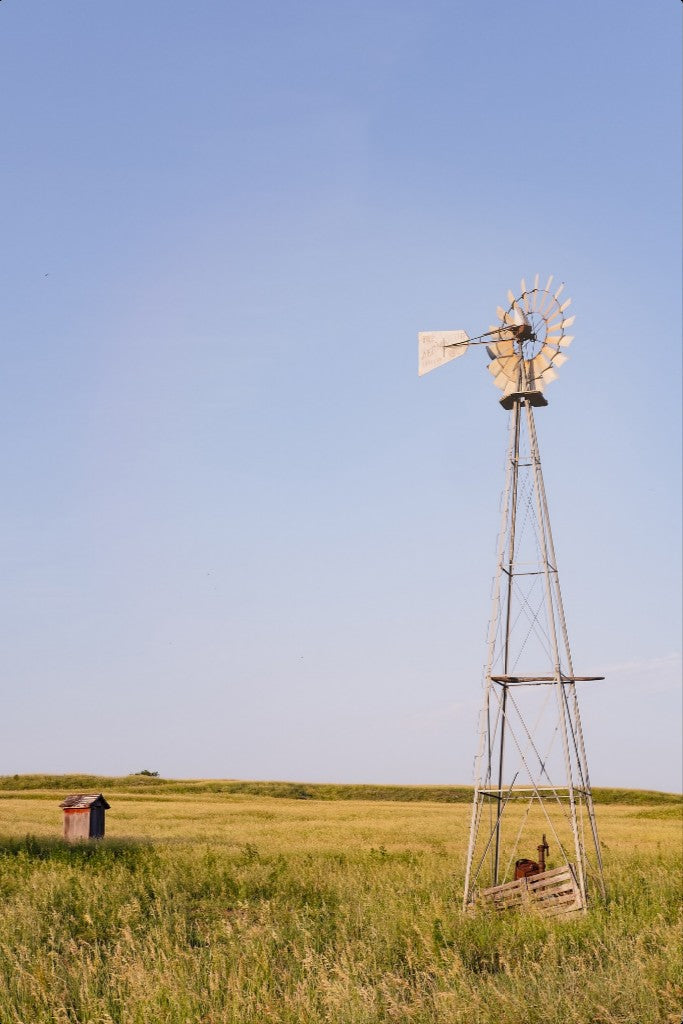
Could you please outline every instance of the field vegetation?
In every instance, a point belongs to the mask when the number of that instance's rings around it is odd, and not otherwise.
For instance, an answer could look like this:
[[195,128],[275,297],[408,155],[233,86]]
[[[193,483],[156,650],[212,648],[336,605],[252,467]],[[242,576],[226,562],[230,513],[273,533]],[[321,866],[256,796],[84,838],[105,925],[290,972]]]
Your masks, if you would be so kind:
[[[460,1024],[679,1024],[681,1017],[681,822],[679,798],[664,794],[611,796],[597,808],[610,898],[579,920],[553,923],[519,915],[469,917],[460,910],[468,810],[462,800],[410,795],[363,798],[313,794],[263,795],[263,788],[290,784],[182,783],[137,776],[120,779],[33,776],[0,781],[0,1020],[5,1024],[282,1024],[406,1022]],[[105,841],[67,846],[59,840],[61,821],[57,802],[69,791],[103,790],[111,804]],[[253,785],[257,794],[219,787]]]
[[[263,796],[290,799],[343,800],[374,800],[408,802],[421,801],[441,803],[472,803],[472,788],[465,786],[413,786],[313,783],[271,781],[163,779],[151,772],[140,772],[120,777],[107,777],[91,775],[47,775],[43,774],[0,776],[0,793],[7,796],[33,791],[61,793],[67,790],[86,792],[101,791],[161,796],[165,794],[211,794]],[[680,805],[680,795],[648,790],[595,788],[593,792],[594,802],[601,804],[623,804],[627,805],[650,804],[658,806],[665,804]]]

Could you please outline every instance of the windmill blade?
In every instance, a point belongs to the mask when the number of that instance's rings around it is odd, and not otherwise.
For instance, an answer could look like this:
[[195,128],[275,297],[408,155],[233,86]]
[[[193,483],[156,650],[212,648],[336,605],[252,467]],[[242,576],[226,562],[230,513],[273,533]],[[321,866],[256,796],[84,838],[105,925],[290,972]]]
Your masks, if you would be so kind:
[[521,283],[521,287],[522,291],[521,298],[523,303],[525,315],[531,311],[530,309],[529,294],[527,291],[525,280],[526,279],[522,278]]
[[542,375],[550,366],[549,361],[545,359],[541,353],[540,353],[527,363],[528,370],[531,371],[529,375],[532,379],[542,380]]
[[518,388],[518,384],[517,380],[513,380],[508,382],[503,391],[503,397],[507,397],[512,394],[516,392]]
[[469,337],[465,331],[440,331],[422,332],[418,334],[418,375],[422,375],[464,354],[468,346]]
[[[496,309],[496,313],[500,321],[505,321],[506,312],[500,304]],[[490,328],[493,329],[495,328]]]
[[512,356],[494,358],[491,363],[486,366],[489,371],[495,378],[501,377],[508,381],[513,380],[517,380],[520,357],[515,354]]
[[515,354],[514,345],[511,339],[505,338],[501,338],[499,341],[490,343],[485,348],[491,359],[500,358],[506,358]]
[[574,336],[566,335],[568,336],[562,336],[558,343],[559,348],[564,348],[569,347],[574,339]]
[[494,360],[498,358],[499,354],[497,346],[495,343],[486,345],[486,351],[490,359]]
[[558,375],[552,367],[551,367],[543,371],[542,375],[542,379],[545,384],[550,383],[558,379]]
[[519,375],[519,369],[521,358],[518,354],[500,359],[501,369],[502,374],[509,380],[517,382]]
[[539,287],[539,279],[540,275],[538,273],[535,276],[533,289],[536,293],[537,292]]
[[516,300],[514,307],[519,313],[522,318],[522,322],[525,324],[528,322],[526,316],[525,310],[522,307],[519,300]]
[[509,354],[510,350],[510,345],[513,345],[516,335],[511,331],[502,331],[497,334],[497,341],[492,344],[498,344],[503,343],[503,349],[500,351],[504,351]]
[[492,359],[508,355],[514,352],[514,334],[508,331],[503,331],[498,328],[492,326],[488,329],[494,334],[495,339],[486,345],[487,352]]
[[513,340],[514,336],[508,334],[501,338],[498,343],[498,355],[504,357],[509,357],[516,354]]
[[500,387],[504,387],[508,383],[512,382],[516,384],[519,376],[518,369],[520,360],[520,356],[515,356],[512,360],[508,359],[494,359],[487,367],[488,371],[492,374],[494,380]]
[[557,301],[558,299],[565,287],[565,283],[564,282],[559,285],[553,296],[553,298]]
[[569,297],[559,308],[561,313],[565,313],[563,312],[568,308],[572,301],[571,297],[570,299]]
[[511,308],[514,324],[516,326],[521,326],[527,324],[526,315],[519,302],[519,300],[515,299],[512,304]]
[[507,295],[508,301],[510,302],[511,306],[514,305],[515,301],[515,297],[511,290],[508,290]]
[[538,360],[542,360],[541,369],[545,370],[551,365],[557,368],[562,367],[569,357],[558,350],[550,348],[550,346],[544,345],[540,352],[534,361]]
[[575,317],[573,316],[565,319],[562,312],[571,301],[569,300],[561,307],[546,321],[548,331],[554,332],[559,329],[564,330],[564,328],[570,326],[574,323]]
[[541,298],[536,311],[539,315],[546,316],[552,307],[554,301],[554,297],[549,291],[552,280],[552,276],[551,275],[545,289],[541,294]]

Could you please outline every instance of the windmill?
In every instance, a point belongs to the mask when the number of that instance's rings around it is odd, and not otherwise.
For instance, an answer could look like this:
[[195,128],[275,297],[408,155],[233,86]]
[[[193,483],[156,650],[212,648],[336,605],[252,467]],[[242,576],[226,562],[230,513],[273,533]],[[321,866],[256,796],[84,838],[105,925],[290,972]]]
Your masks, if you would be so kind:
[[[552,291],[553,277],[541,288],[538,275],[530,289],[522,279],[519,297],[508,291],[508,305],[497,309],[499,324],[472,338],[464,331],[420,332],[418,370],[420,375],[463,355],[472,344],[485,346],[494,383],[503,392],[499,403],[510,413],[505,478],[488,635],[464,892],[464,908],[487,902],[500,909],[534,902],[544,913],[584,912],[594,891],[604,894],[601,853],[593,804],[576,684],[604,678],[574,674],[533,410],[548,405],[544,392],[566,360],[572,336],[567,333],[575,318],[566,314],[572,300],[562,298],[563,284]],[[538,851],[538,861],[518,854]]]

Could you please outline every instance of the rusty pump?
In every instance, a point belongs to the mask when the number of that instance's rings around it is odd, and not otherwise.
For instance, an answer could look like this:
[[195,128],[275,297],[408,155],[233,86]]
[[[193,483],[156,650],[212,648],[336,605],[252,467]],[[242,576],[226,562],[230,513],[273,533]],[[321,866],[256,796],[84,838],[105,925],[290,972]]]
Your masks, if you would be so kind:
[[541,873],[546,870],[546,861],[545,856],[549,851],[549,847],[546,840],[546,836],[544,833],[542,837],[542,842],[537,848],[539,858],[537,862],[527,858],[518,859],[515,863],[515,870],[514,879],[516,880]]

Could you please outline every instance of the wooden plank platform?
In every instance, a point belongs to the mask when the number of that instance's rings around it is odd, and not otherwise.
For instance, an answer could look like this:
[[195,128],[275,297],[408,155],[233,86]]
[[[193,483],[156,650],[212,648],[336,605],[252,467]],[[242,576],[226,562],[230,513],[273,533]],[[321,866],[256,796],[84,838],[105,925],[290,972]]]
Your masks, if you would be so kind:
[[544,871],[518,880],[482,890],[478,894],[477,901],[478,905],[492,908],[499,911],[510,910],[522,910],[534,912],[547,917],[569,917],[582,913],[585,909],[572,864],[567,864],[561,867]]

